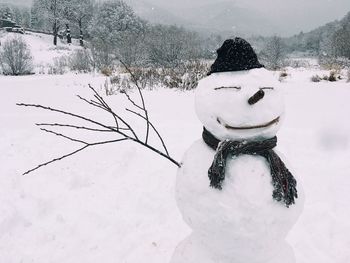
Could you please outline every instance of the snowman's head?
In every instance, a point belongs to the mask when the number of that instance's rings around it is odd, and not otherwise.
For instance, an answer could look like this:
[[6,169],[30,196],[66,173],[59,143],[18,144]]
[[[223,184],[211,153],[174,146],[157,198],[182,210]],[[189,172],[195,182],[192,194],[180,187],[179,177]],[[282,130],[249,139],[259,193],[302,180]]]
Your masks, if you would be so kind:
[[197,115],[206,129],[214,135],[218,140],[235,140],[265,138],[270,138],[275,136],[279,128],[284,115],[284,102],[278,87],[279,83],[273,73],[265,69],[258,61],[256,55],[250,45],[244,40],[237,38],[234,40],[225,41],[224,45],[218,50],[218,57],[211,69],[210,75],[199,82],[196,92],[195,103]]

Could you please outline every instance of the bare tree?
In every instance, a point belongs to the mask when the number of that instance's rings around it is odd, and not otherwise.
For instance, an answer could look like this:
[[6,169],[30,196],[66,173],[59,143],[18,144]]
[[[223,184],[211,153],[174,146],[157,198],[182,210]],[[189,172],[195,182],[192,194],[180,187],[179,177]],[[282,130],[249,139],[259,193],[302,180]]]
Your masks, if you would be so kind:
[[59,30],[61,25],[61,21],[62,15],[66,1],[62,0],[38,0],[40,8],[48,14],[49,18],[50,21],[52,25],[53,37],[53,44],[57,46],[57,41]]
[[17,36],[13,38],[6,41],[2,44],[2,49],[0,52],[0,64],[4,73],[10,75],[20,75],[29,74],[32,69],[32,57],[29,49],[26,43],[22,37]]
[[97,59],[97,66],[99,69],[112,68],[117,59],[117,58],[124,59],[129,65],[129,61],[126,60],[124,56],[125,53],[123,49],[129,49],[134,48],[135,43],[138,36],[143,34],[146,26],[146,23],[135,14],[131,7],[124,2],[119,0],[114,1],[106,1],[99,5],[89,26],[89,34],[91,38],[90,42]]
[[65,0],[66,2],[63,13],[66,20],[67,20],[78,26],[79,30],[79,40],[80,46],[84,46],[84,34],[83,30],[91,19],[92,19],[93,10],[94,6],[94,1],[92,0]]
[[283,67],[285,60],[286,56],[285,45],[281,37],[277,36],[272,36],[267,42],[264,48],[261,52],[260,55],[261,59],[265,65],[266,66],[271,69],[276,70],[282,67]]
[[151,63],[156,66],[163,67],[174,67],[178,66],[181,62],[186,60],[190,60],[199,56],[200,51],[195,47],[201,47],[200,42],[198,37],[196,33],[188,31],[181,27],[173,26],[156,25],[151,28],[148,39],[148,44],[149,59]]
[[[126,108],[125,111],[139,118],[145,122],[145,134],[142,138],[136,131],[128,121],[124,119],[121,115],[115,112],[112,108],[94,88],[89,85],[89,87],[93,93],[94,99],[87,99],[78,95],[78,98],[88,104],[105,112],[111,116],[114,121],[114,125],[110,125],[75,113],[37,104],[17,103],[18,106],[30,107],[42,109],[66,115],[86,122],[90,126],[80,126],[68,124],[56,123],[38,123],[35,125],[39,126],[42,131],[62,137],[72,142],[82,144],[79,148],[71,152],[43,163],[25,172],[24,175],[28,174],[42,167],[71,156],[88,148],[89,147],[124,141],[132,141],[154,152],[167,159],[180,168],[180,164],[171,157],[163,139],[158,130],[150,120],[143,95],[134,75],[122,61],[121,63],[125,66],[136,86],[139,97],[139,102],[136,102],[130,95],[125,92],[124,93],[132,108]],[[88,142],[79,138],[74,138],[53,130],[55,128],[68,128],[94,132],[101,133],[108,133],[117,136],[113,139],[95,142]],[[160,142],[163,148],[159,149],[149,143],[149,138],[152,130]]]

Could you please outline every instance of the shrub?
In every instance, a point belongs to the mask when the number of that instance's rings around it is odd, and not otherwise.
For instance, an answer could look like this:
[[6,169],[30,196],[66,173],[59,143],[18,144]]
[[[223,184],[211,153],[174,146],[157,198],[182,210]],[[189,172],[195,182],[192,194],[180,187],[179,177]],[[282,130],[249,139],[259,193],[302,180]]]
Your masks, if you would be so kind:
[[22,37],[17,36],[13,38],[5,41],[2,46],[2,50],[0,52],[0,63],[2,70],[5,75],[20,75],[31,74],[33,67],[32,65],[33,61],[30,50],[25,42]]
[[350,82],[350,68],[347,72],[347,82]]
[[196,60],[198,61],[192,61],[185,63],[181,66],[173,68],[167,69],[162,70],[161,81],[164,86],[170,88],[177,88],[183,90],[190,90],[196,88],[199,80],[204,77],[208,73],[209,69],[209,63],[203,62]]
[[93,68],[93,63],[92,58],[88,50],[86,49],[78,49],[80,50],[75,50],[71,56],[68,61],[68,65],[70,69],[70,70],[87,73],[87,72],[91,72]]
[[321,81],[321,77],[320,76],[316,74],[317,75],[313,75],[311,78],[311,81],[314,82],[320,82]]
[[[146,88],[151,89],[160,86],[168,88],[184,90],[190,90],[196,88],[199,80],[205,76],[209,70],[209,63],[200,61],[190,61],[178,67],[170,68],[130,68],[140,88],[142,89]],[[109,95],[133,88],[135,85],[130,75],[127,71],[123,70],[118,75],[111,77],[109,82],[105,87],[106,94]]]
[[322,68],[329,70],[330,70],[334,69],[339,70],[343,68],[350,67],[350,59],[342,57],[326,56],[325,55],[323,56],[321,55],[318,59],[320,64]]
[[54,58],[53,63],[53,64],[48,65],[48,74],[59,75],[65,74],[67,71],[68,64],[68,60],[67,57],[63,56],[59,57]]
[[267,40],[264,47],[260,53],[259,55],[259,59],[268,69],[277,70],[285,66],[286,62],[286,45],[281,37],[277,36],[273,36]]
[[281,71],[279,75],[279,81],[281,82],[285,80],[287,78],[288,74],[286,70],[285,69]]
[[111,71],[113,70],[108,67],[105,67],[101,69],[101,73],[106,76],[111,76],[113,72]]
[[336,71],[330,71],[330,74],[328,78],[329,81],[333,82],[337,81]]
[[133,84],[132,83],[130,76],[126,74],[120,74],[109,78],[109,83],[107,80],[105,83],[104,88],[105,86],[106,95],[112,95],[118,92],[123,92],[128,90],[131,89]]
[[285,70],[281,72],[280,73],[279,77],[282,78],[284,78],[288,76],[288,74]]
[[286,60],[285,62],[286,66],[289,66],[293,68],[310,68],[311,66],[310,62],[308,60],[304,59],[289,59],[291,60]]

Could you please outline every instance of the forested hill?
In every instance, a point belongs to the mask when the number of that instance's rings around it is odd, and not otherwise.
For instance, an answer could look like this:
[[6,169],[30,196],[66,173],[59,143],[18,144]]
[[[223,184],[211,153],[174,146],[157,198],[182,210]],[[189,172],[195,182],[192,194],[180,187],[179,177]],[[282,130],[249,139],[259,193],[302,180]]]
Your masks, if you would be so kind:
[[[291,37],[285,38],[285,42],[290,53],[294,51],[306,52],[310,52],[317,55],[323,52],[328,51],[335,45],[345,45],[340,49],[346,49],[346,46],[350,47],[349,43],[346,43],[346,39],[349,39],[350,35],[350,10],[341,20],[337,20],[326,24],[306,33],[302,32],[298,34]],[[342,50],[345,52],[349,52],[350,51]]]

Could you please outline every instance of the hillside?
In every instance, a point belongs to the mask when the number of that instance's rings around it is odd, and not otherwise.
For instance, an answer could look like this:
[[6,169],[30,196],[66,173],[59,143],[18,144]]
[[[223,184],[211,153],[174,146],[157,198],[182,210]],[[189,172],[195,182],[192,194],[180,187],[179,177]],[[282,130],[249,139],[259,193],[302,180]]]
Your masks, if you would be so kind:
[[136,14],[152,23],[171,24],[180,25],[192,30],[209,33],[214,32],[229,35],[241,35],[260,34],[267,35],[272,34],[280,30],[269,18],[260,13],[256,10],[243,7],[232,2],[224,1],[215,4],[211,3],[201,4],[197,6],[191,6],[184,5],[172,10],[163,8],[155,4],[153,4],[145,0],[130,0],[126,1],[134,8]]
[[190,22],[186,19],[182,17],[177,16],[171,12],[154,4],[152,4],[146,1],[138,0],[126,0],[126,1],[134,10],[137,15],[153,24],[157,24],[174,25],[172,24],[180,25],[184,26],[189,24]]
[[324,45],[328,44],[327,42],[337,30],[341,28],[344,24],[350,25],[350,10],[344,17],[339,20],[336,20],[316,28],[310,31],[305,33],[301,32],[297,35],[287,38],[285,38],[285,42],[287,45],[290,51],[309,51],[315,53],[313,54],[318,54],[322,49]]
[[214,3],[199,6],[194,8],[182,9],[181,12],[184,16],[191,21],[194,28],[200,28],[210,30],[214,32],[225,32],[232,35],[241,34],[247,35],[254,34],[271,34],[277,31],[277,26],[272,23],[268,18],[257,11],[240,6],[232,2],[223,1],[213,4]]
[[237,0],[235,1],[220,0],[214,2],[209,0],[201,1],[191,1],[179,0],[171,2],[156,0],[128,0],[136,10],[141,6],[147,5],[152,11],[140,12],[139,14],[152,22],[171,21],[175,24],[184,26],[193,29],[212,32],[224,32],[227,34],[243,34],[245,35],[258,34],[265,36],[276,34],[286,37],[301,31],[307,31],[320,25],[333,20],[338,17],[344,16],[345,12],[350,7],[349,2],[341,0],[336,3],[332,1],[316,1],[314,0],[289,3],[273,0],[267,0],[263,2]]
[[30,32],[26,32],[24,35],[15,33],[10,33],[4,32],[0,30],[0,43],[12,38],[19,37],[23,38],[26,43],[29,47],[33,59],[34,73],[48,73],[49,69],[54,70],[54,68],[58,66],[59,60],[60,58],[68,56],[74,52],[74,50],[80,49],[79,44],[75,38],[70,46],[63,40],[59,39],[58,44],[56,47],[52,44],[52,36],[50,35]]

